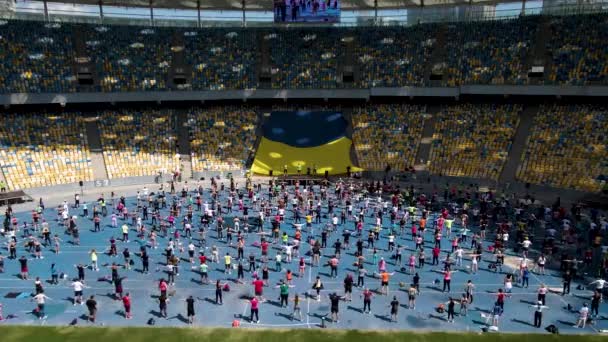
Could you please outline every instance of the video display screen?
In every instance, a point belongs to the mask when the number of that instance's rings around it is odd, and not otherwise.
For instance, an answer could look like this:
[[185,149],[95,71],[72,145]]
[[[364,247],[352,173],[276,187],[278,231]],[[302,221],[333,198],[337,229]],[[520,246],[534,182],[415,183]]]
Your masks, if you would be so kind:
[[340,21],[340,0],[274,0],[274,14],[275,22],[280,23],[316,23],[320,22],[335,23]]

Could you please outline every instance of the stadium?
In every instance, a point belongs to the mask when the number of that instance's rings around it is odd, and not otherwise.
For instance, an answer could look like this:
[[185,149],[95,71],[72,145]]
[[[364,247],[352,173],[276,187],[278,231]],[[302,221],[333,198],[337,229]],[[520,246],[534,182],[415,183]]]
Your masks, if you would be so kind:
[[0,0],[0,205],[0,331],[5,341],[60,340],[214,340],[245,341],[410,340],[431,342],[461,340],[601,339],[608,331],[607,287],[608,253],[608,2],[601,0],[238,0],[74,0],[68,1]]

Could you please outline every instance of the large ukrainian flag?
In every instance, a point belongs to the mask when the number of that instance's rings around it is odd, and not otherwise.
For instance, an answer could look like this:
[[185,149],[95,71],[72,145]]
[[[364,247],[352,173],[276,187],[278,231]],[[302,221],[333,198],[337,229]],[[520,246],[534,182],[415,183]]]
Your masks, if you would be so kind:
[[252,167],[251,172],[262,175],[268,175],[271,169],[276,176],[282,174],[285,166],[287,166],[288,174],[297,174],[298,167],[301,167],[302,174],[306,174],[307,168],[316,169],[318,174],[324,174],[326,170],[331,175],[346,173],[348,166],[354,172],[362,170],[353,165],[350,156],[352,141],[346,134],[347,122],[341,113],[333,112],[291,112],[281,111],[272,113],[266,119],[263,126],[263,137],[258,147]]

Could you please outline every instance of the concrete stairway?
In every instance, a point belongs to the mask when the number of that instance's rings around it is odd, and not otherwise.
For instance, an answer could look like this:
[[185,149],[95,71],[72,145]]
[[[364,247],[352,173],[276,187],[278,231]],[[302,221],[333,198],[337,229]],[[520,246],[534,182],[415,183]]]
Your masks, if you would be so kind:
[[441,63],[446,61],[447,53],[445,48],[447,36],[447,25],[443,25],[437,29],[436,40],[435,44],[433,46],[430,58],[426,61],[424,79],[426,83],[431,85],[438,86],[442,85],[443,79],[445,79],[445,75],[442,80],[436,80],[432,81],[431,78],[433,67],[436,64]]
[[256,55],[256,77],[260,88],[269,89],[272,87],[271,81],[272,77],[272,73],[271,70],[272,66],[271,57],[271,48],[270,44],[268,40],[263,37],[267,34],[264,32],[259,32],[256,37],[258,49]]
[[[353,133],[353,123],[352,108],[346,108],[342,110],[343,114],[343,115],[346,120],[348,124],[347,123],[346,135],[350,138],[352,139]],[[354,143],[351,145],[350,154],[350,159],[355,166],[360,166]]]
[[538,105],[531,105],[526,107],[520,115],[520,122],[515,134],[511,148],[509,152],[508,158],[500,176],[499,180],[502,184],[507,182],[511,183],[515,181],[518,168],[523,156],[530,131],[534,121],[534,118],[539,109]]
[[189,179],[193,178],[192,162],[191,157],[191,146],[187,112],[182,110],[177,110],[173,113],[174,117],[175,126],[174,128],[177,135],[177,142],[178,152],[181,158],[181,170],[183,179]]
[[97,120],[92,118],[86,122],[85,130],[86,128],[87,141],[90,149],[94,180],[103,180],[108,179],[108,175],[104,157],[103,154],[103,150],[100,137],[100,133],[98,125]]
[[417,151],[414,168],[418,171],[426,171],[431,150],[435,124],[435,115],[440,109],[440,105],[431,105],[427,107],[427,114],[425,119],[423,128],[422,137]]
[[8,190],[9,190],[8,188],[8,184],[5,177],[3,170],[0,170],[0,181],[4,183],[5,185],[6,183],[7,189]]
[[262,128],[266,119],[263,113],[270,113],[273,109],[270,107],[263,107],[259,109],[257,114],[258,118],[258,123],[255,129],[255,135],[256,139],[254,143],[253,148],[246,162],[245,167],[248,171],[252,167],[255,157],[258,148],[261,142],[263,134],[263,130]]
[[[545,72],[544,77],[546,78],[549,73],[548,71],[551,64],[551,54],[547,52],[547,42],[550,40],[551,34],[548,18],[541,17],[533,42],[533,46],[528,51],[529,55],[526,58],[526,71],[530,71],[533,66],[545,66]],[[530,78],[530,84],[539,84],[544,79]]]

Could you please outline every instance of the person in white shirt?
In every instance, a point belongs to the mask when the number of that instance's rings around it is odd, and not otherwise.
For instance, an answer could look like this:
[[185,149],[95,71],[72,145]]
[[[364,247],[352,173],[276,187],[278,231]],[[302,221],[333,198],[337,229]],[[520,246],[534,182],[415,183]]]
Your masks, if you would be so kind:
[[542,312],[543,310],[548,308],[547,306],[543,305],[542,301],[538,301],[536,305],[530,305],[535,309],[534,314],[534,325],[536,328],[540,328],[542,324]]
[[83,288],[87,287],[80,281],[78,279],[71,284],[74,290],[74,294],[73,305],[79,304],[82,305],[85,303],[82,301],[83,293]]
[[521,243],[523,250],[523,256],[526,257],[528,256],[528,252],[529,248],[532,243],[527,237],[526,237],[524,241]]
[[51,300],[51,298],[47,296],[43,293],[39,293],[32,298],[32,301],[35,301],[37,305],[37,309],[36,312],[38,316],[39,319],[46,319],[47,317],[44,311],[46,299]]
[[599,278],[601,279],[598,279],[589,284],[590,285],[596,284],[596,291],[603,293],[603,289],[605,284],[606,284],[606,280]]
[[575,328],[584,328],[586,324],[588,318],[589,310],[587,303],[584,303],[582,308],[579,311],[579,317],[576,324],[572,326]]

